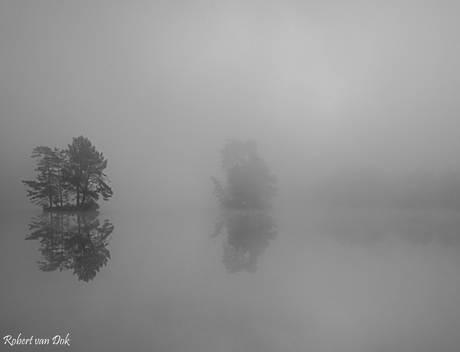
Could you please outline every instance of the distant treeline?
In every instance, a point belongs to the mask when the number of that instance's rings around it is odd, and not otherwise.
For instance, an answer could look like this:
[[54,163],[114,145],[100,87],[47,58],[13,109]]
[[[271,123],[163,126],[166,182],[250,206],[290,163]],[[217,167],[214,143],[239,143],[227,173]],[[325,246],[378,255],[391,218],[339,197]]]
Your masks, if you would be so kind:
[[365,167],[351,167],[342,169],[335,174],[314,187],[305,195],[305,202],[331,206],[380,207],[425,208],[460,208],[460,173],[452,169],[448,169],[441,172],[421,171],[414,172],[398,177],[390,177],[374,169]]
[[97,151],[88,138],[81,136],[74,138],[66,150],[42,146],[36,147],[33,151],[32,157],[37,159],[37,167],[35,171],[39,172],[35,180],[29,181],[22,181],[28,188],[28,196],[32,202],[47,208],[66,210],[76,209],[83,210],[98,208],[96,201],[102,196],[105,201],[113,195],[112,189],[107,185],[108,179],[104,171],[107,166],[107,162],[102,153]]

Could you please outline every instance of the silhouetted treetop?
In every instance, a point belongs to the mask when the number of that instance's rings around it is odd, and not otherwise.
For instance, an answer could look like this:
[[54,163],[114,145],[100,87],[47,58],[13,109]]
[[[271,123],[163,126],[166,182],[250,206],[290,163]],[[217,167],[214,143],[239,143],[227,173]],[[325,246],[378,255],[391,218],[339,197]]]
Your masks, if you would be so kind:
[[107,166],[107,162],[102,153],[97,151],[88,138],[81,136],[73,139],[73,143],[68,145],[67,156],[68,154],[68,162],[64,170],[64,179],[69,185],[76,195],[76,206],[84,206],[85,202],[89,199],[96,201],[99,199],[99,193],[106,202],[113,194],[111,188],[106,184],[107,176],[102,172]]
[[106,202],[113,194],[112,189],[107,185],[108,179],[104,171],[107,166],[107,162],[102,153],[97,151],[95,147],[88,138],[80,136],[74,138],[67,150],[61,150],[57,148],[52,149],[44,146],[37,147],[33,151],[32,158],[38,158],[38,166],[35,170],[40,173],[34,181],[21,181],[29,187],[28,194],[32,202],[51,209],[68,210],[77,209],[84,210],[98,208],[96,203],[100,195]]

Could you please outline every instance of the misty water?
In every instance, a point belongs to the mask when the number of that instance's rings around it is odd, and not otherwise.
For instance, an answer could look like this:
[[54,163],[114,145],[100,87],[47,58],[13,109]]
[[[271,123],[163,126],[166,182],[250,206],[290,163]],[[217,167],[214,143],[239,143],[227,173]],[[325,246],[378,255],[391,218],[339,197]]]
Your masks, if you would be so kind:
[[0,276],[2,280],[0,291],[2,311],[0,329],[2,336],[51,339],[57,335],[70,337],[70,346],[7,346],[5,350],[50,351],[205,351],[342,351],[457,351],[460,341],[458,330],[460,323],[460,215],[458,210],[283,207],[277,205],[269,215],[272,238],[263,240],[259,252],[256,240],[249,251],[255,254],[256,266],[248,269],[244,265],[229,271],[223,258],[229,229],[225,228],[213,238],[218,211],[181,209],[138,212],[101,212],[98,217],[101,225],[106,218],[114,226],[105,247],[110,253],[105,264],[88,283],[69,270],[40,271],[38,262],[43,261],[40,240],[24,240],[31,232],[29,225],[41,212],[1,212],[0,226],[1,256]]

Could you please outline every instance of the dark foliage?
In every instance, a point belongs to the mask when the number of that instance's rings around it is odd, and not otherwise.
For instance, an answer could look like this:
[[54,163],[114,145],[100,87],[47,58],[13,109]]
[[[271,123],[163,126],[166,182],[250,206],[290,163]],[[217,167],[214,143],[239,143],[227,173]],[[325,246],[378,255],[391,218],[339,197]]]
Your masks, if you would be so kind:
[[102,225],[98,219],[98,212],[72,214],[64,213],[43,212],[42,214],[32,219],[29,229],[33,231],[26,238],[26,240],[38,240],[41,246],[40,251],[44,260],[37,262],[40,270],[48,272],[54,271],[58,269],[61,271],[71,269],[77,275],[79,280],[86,281],[93,280],[102,267],[105,266],[110,258],[110,253],[106,247],[110,242],[109,237],[115,227],[106,219]]
[[96,203],[100,195],[106,202],[113,194],[112,189],[107,185],[108,179],[104,171],[107,166],[107,162],[102,153],[97,151],[88,138],[81,136],[73,139],[67,150],[53,149],[43,146],[38,147],[33,150],[32,158],[38,158],[38,166],[35,170],[40,173],[34,181],[21,181],[29,187],[28,196],[33,202],[46,208],[64,211],[81,210],[93,210],[99,208]]

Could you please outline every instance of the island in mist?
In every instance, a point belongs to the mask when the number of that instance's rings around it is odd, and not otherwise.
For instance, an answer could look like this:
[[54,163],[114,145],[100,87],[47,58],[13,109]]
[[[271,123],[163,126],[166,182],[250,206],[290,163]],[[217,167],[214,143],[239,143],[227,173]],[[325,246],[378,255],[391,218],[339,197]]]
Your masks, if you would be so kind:
[[256,140],[249,140],[244,142],[228,138],[224,147],[221,152],[222,162],[222,170],[226,177],[226,181],[224,185],[217,177],[210,177],[214,183],[214,194],[219,201],[220,212],[215,221],[215,228],[212,237],[216,237],[226,230],[227,236],[223,244],[223,251],[222,262],[225,266],[228,273],[236,273],[244,270],[249,273],[254,273],[257,269],[257,259],[266,249],[278,233],[276,229],[276,221],[272,215],[272,198],[276,196],[278,179],[270,170],[264,159],[258,156]]
[[113,194],[112,188],[107,185],[108,179],[107,175],[103,172],[107,166],[107,161],[102,153],[97,151],[89,139],[83,136],[73,138],[72,144],[68,144],[68,149],[63,150],[55,147],[54,149],[44,146],[36,147],[33,151],[32,158],[37,158],[37,167],[35,171],[39,172],[35,180],[27,181],[21,181],[28,187],[27,194],[31,201],[41,206],[47,211],[85,211],[99,209],[97,202],[100,195],[106,202]]

